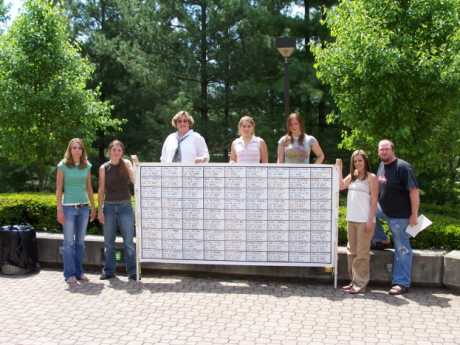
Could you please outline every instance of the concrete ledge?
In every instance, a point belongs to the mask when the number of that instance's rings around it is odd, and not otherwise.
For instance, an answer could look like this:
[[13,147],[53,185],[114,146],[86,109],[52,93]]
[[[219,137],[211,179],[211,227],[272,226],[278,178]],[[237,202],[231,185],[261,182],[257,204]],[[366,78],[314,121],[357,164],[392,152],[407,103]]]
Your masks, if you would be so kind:
[[[304,279],[327,282],[332,282],[333,275],[324,268],[312,267],[283,267],[216,265],[142,263],[142,271],[170,271],[240,275]],[[445,257],[446,251],[414,250],[414,257],[412,273],[413,285],[439,286],[460,287],[460,251],[451,252]],[[51,265],[62,264],[62,258],[60,251],[64,235],[39,232],[37,238],[39,253],[39,260],[42,265]],[[371,251],[371,282],[378,283],[390,284],[393,261],[393,250]],[[103,264],[103,236],[88,235],[85,239],[86,247],[86,262],[88,266],[100,268]],[[346,247],[338,247],[338,280],[348,280]],[[117,236],[116,247],[122,248],[122,238]],[[117,264],[123,273],[122,264]]]
[[455,250],[457,251],[452,251],[448,253],[444,256],[443,269],[444,267],[443,283],[445,286],[460,292],[460,250]]

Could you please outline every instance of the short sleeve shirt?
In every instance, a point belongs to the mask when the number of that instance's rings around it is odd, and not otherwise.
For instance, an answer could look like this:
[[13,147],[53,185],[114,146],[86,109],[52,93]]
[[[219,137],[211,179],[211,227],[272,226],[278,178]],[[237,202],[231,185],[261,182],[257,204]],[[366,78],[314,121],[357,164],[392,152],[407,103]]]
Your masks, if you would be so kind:
[[418,184],[413,169],[409,163],[401,159],[398,158],[389,164],[380,163],[377,173],[379,184],[379,203],[384,213],[388,216],[394,218],[409,218],[411,214],[410,190],[414,188],[418,188]]
[[288,137],[284,136],[279,140],[278,144],[284,146],[284,159],[285,163],[295,163],[302,164],[300,163],[310,164],[310,155],[312,146],[318,142],[316,138],[310,135],[305,134],[304,140],[302,144],[300,144],[298,138],[294,138],[293,142],[291,142],[287,145],[284,144]]
[[62,161],[58,164],[57,168],[63,172],[64,178],[64,190],[63,205],[82,204],[86,204],[89,202],[86,183],[88,174],[89,174],[91,169],[91,165],[89,162],[85,168],[81,169],[77,166],[73,167],[69,167]]

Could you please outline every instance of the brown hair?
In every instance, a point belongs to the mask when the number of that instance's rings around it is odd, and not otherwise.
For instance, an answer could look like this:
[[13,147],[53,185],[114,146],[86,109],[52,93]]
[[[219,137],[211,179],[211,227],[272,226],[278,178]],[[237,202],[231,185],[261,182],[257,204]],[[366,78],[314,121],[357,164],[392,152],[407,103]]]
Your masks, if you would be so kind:
[[78,138],[74,138],[70,140],[64,155],[63,161],[65,165],[71,168],[75,167],[75,163],[72,156],[71,149],[72,145],[76,143],[78,143],[82,149],[82,154],[78,167],[80,168],[78,169],[83,169],[87,167],[88,163],[86,150],[82,139]]
[[291,142],[292,144],[293,140],[293,137],[292,132],[290,129],[290,122],[294,119],[298,121],[299,123],[300,135],[298,140],[300,145],[302,145],[304,141],[305,137],[304,124],[304,122],[302,118],[298,112],[295,112],[290,114],[287,118],[286,127],[287,131],[286,135],[288,139],[287,143]]
[[354,181],[359,177],[355,175],[355,171],[356,169],[354,163],[354,158],[359,155],[363,158],[365,166],[365,172],[363,180],[367,179],[370,169],[368,157],[365,151],[361,150],[355,150],[352,154],[350,160],[350,172],[351,180]]
[[[120,146],[122,150],[123,156],[125,152],[125,147],[123,143],[119,140],[114,140],[109,144],[108,149],[109,157],[110,159],[110,153],[111,149],[115,146]],[[122,176],[125,177],[129,176],[128,168],[127,167],[124,161],[123,157],[121,157],[119,163]]]

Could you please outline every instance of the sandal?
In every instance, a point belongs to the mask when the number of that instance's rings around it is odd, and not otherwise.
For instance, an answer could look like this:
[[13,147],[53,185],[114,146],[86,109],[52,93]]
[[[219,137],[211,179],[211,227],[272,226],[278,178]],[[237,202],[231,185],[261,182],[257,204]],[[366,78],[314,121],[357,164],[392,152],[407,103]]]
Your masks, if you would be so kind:
[[400,295],[408,292],[410,290],[406,287],[401,285],[394,285],[389,291],[388,293],[391,295]]
[[347,284],[349,285],[342,286],[342,288],[340,289],[345,290],[349,290],[353,288],[353,284],[351,283]]
[[354,286],[350,289],[345,291],[346,293],[353,294],[357,294],[364,293],[366,292],[366,288],[364,287],[361,288]]

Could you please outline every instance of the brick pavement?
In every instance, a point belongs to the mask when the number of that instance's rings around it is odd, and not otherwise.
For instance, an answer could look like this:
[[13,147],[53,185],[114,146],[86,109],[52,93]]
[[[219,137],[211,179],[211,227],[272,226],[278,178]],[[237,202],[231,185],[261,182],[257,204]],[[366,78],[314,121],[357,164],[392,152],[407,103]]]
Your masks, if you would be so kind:
[[0,345],[17,345],[125,344],[133,345],[152,344],[191,345],[224,344],[252,345],[263,344],[350,344],[440,344],[447,345],[460,344],[460,296],[443,289],[414,288],[405,296],[394,297],[387,295],[383,288],[373,288],[367,295],[349,296],[329,286],[288,281],[253,280],[213,277],[209,278],[171,275],[144,277],[142,285],[138,286],[122,276],[112,281],[99,281],[97,275],[89,274],[91,282],[69,291],[63,281],[61,272],[53,270],[42,270],[39,274],[22,277],[0,276]]

